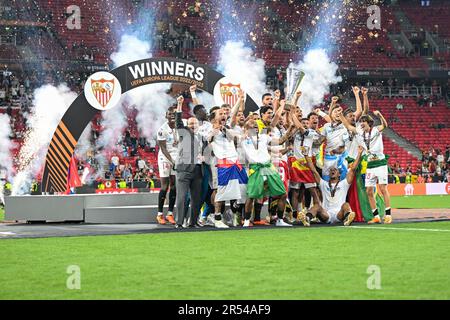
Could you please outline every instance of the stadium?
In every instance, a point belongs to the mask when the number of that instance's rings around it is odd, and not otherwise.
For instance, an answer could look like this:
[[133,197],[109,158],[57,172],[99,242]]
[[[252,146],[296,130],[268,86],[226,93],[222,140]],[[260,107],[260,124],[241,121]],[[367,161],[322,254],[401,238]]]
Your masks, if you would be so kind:
[[[130,0],[0,0],[0,251],[0,300],[96,300],[100,299],[187,300],[333,300],[450,300],[450,258],[446,244],[450,239],[450,2],[446,0]],[[235,307],[221,314],[270,315],[270,308]],[[177,314],[191,314],[187,306]]]

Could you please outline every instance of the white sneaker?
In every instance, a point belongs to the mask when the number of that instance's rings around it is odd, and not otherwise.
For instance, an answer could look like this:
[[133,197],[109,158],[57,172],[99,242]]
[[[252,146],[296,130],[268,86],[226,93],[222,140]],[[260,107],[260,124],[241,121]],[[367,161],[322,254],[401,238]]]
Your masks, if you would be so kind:
[[285,227],[292,227],[292,225],[287,223],[284,221],[282,220],[284,219],[278,219],[276,223],[276,226]]
[[244,222],[243,227],[246,228],[250,227],[250,220],[244,220]]
[[205,224],[205,225],[209,226],[213,226],[214,228],[215,224],[215,221],[214,214],[209,214],[207,217]]
[[219,220],[215,221],[215,227],[218,228],[228,228],[230,227],[221,221],[223,220]]

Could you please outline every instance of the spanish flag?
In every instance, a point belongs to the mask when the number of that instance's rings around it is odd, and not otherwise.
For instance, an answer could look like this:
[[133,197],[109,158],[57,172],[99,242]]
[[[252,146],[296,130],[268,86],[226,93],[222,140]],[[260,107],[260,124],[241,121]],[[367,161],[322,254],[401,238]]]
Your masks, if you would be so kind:
[[308,168],[307,162],[305,158],[300,158],[298,159],[294,157],[289,157],[289,173],[290,181],[294,182],[295,183],[315,183],[315,179],[313,174],[309,167]]

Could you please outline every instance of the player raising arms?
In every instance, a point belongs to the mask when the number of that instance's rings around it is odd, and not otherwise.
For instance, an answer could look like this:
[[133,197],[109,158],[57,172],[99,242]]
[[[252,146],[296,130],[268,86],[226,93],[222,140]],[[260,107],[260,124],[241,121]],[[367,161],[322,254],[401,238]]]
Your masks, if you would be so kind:
[[309,129],[309,123],[308,119],[302,117],[302,112],[300,108],[296,106],[296,112],[292,119],[297,131],[293,138],[293,157],[290,158],[290,185],[292,192],[292,198],[293,214],[296,219],[297,215],[299,201],[302,197],[300,191],[302,185],[309,190],[316,205],[320,202],[313,174],[306,164],[306,160],[304,156],[304,151],[311,158],[313,154],[312,151],[313,143],[321,138],[319,135],[314,129]]
[[326,139],[325,155],[322,173],[324,179],[328,181],[328,170],[333,166],[337,167],[341,173],[341,179],[344,178],[347,169],[345,159],[347,155],[345,151],[345,142],[348,137],[348,132],[346,128],[342,123],[338,115],[338,113],[343,109],[337,104],[338,98],[333,96],[329,112],[330,114],[331,122],[327,123],[324,125],[321,133]]
[[292,226],[283,221],[283,217],[286,203],[286,191],[282,180],[278,172],[271,161],[271,157],[268,150],[268,145],[280,145],[287,141],[293,132],[292,128],[280,139],[270,137],[266,132],[259,133],[258,126],[254,118],[250,117],[245,125],[245,132],[241,144],[249,164],[249,175],[247,187],[247,200],[245,205],[244,226],[249,228],[254,199],[261,199],[266,196],[270,196],[278,200],[276,226]]
[[321,222],[330,224],[343,222],[344,226],[348,226],[353,222],[355,215],[346,199],[347,193],[354,178],[356,169],[359,163],[363,149],[364,148],[360,147],[355,162],[350,166],[345,178],[341,181],[339,169],[335,166],[331,166],[329,170],[329,181],[323,180],[317,171],[305,149],[304,154],[307,160],[307,164],[313,173],[316,181],[322,193],[323,199],[322,205],[316,203],[305,215],[303,212],[299,213],[299,218],[303,225],[309,227],[312,218],[317,217]]
[[376,223],[381,223],[375,199],[374,190],[378,182],[379,189],[384,199],[385,205],[385,212],[384,223],[388,224],[392,223],[390,203],[390,196],[387,188],[388,178],[387,158],[384,154],[384,147],[382,139],[382,132],[388,125],[385,119],[379,111],[374,111],[373,114],[381,119],[381,125],[375,126],[373,118],[369,115],[365,115],[360,118],[361,128],[356,128],[343,119],[343,123],[349,130],[358,134],[358,138],[363,141],[362,145],[364,148],[368,163],[365,178],[366,190],[374,218],[367,223],[371,224]]

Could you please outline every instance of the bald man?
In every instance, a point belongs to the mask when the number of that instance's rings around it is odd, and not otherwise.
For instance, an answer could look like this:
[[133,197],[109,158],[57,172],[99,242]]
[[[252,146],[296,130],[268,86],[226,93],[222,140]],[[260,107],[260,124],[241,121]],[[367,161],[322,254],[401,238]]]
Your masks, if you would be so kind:
[[181,229],[188,213],[186,205],[186,199],[188,192],[190,195],[190,203],[191,211],[189,227],[199,227],[197,221],[200,210],[201,200],[202,180],[203,176],[202,171],[202,139],[198,131],[199,124],[197,119],[194,117],[189,118],[186,127],[182,120],[182,110],[183,98],[181,95],[177,100],[178,102],[176,116],[176,126],[180,139],[178,147],[178,155],[175,166],[176,174],[177,192],[176,199],[177,217],[176,228]]

